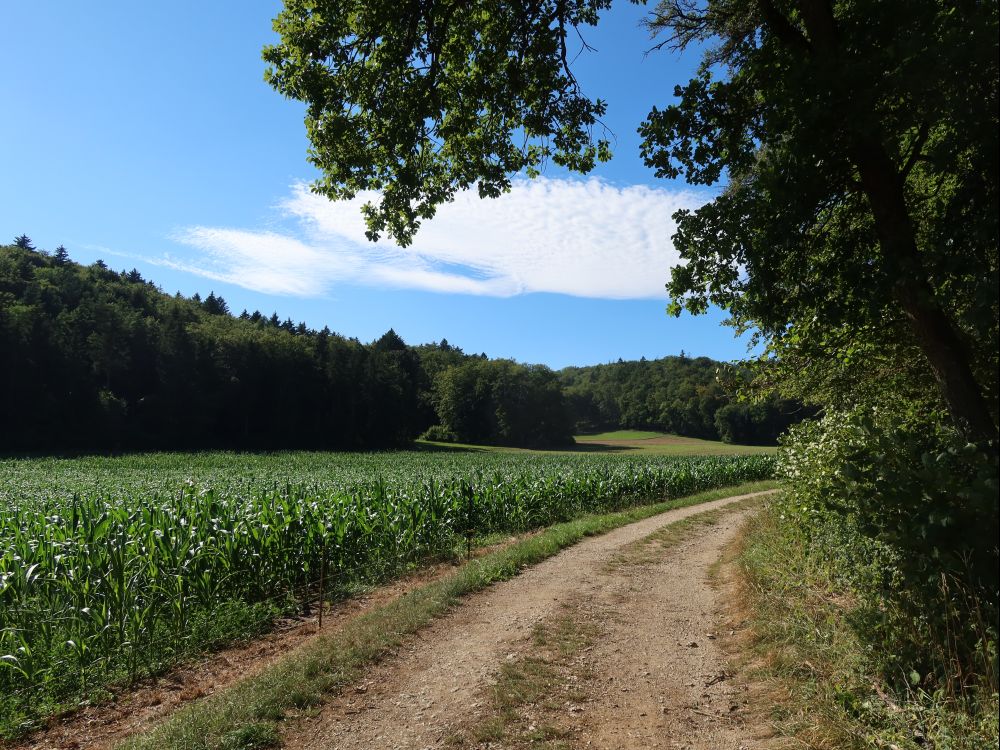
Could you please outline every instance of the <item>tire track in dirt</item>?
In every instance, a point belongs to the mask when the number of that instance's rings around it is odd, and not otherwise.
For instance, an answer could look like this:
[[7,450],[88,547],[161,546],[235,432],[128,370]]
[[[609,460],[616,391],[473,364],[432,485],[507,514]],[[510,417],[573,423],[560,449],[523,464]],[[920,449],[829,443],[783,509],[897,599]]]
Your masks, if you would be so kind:
[[654,540],[630,560],[628,555],[616,565],[608,586],[577,607],[582,620],[600,625],[602,635],[585,657],[585,669],[598,676],[589,686],[589,695],[574,735],[574,746],[597,748],[660,748],[674,750],[747,750],[758,747],[759,728],[746,720],[749,688],[730,673],[728,653],[736,637],[735,624],[726,623],[726,588],[713,585],[711,571],[746,519],[748,511],[729,513],[712,526],[697,531],[695,536],[663,551]]
[[[503,661],[513,657],[538,623],[555,612],[565,600],[596,599],[618,576],[632,576],[633,572],[608,567],[625,548],[673,522],[765,493],[754,493],[673,510],[584,541],[543,562],[515,578],[466,599],[455,611],[406,641],[397,654],[371,669],[364,681],[330,700],[317,714],[287,723],[283,737],[285,747],[294,750],[415,749],[444,747],[458,726],[472,722],[482,713],[487,689]],[[676,580],[682,597],[702,584],[700,568],[687,565],[682,557],[666,576]],[[602,745],[608,747],[643,747],[628,743]],[[662,636],[666,631],[658,624],[654,632]]]

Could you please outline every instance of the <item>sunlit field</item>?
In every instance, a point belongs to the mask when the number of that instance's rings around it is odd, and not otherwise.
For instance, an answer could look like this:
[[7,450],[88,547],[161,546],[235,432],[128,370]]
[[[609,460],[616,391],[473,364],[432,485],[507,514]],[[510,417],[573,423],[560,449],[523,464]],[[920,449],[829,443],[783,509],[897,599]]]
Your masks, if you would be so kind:
[[14,734],[37,717],[55,712],[68,696],[85,694],[97,686],[133,680],[219,643],[265,630],[274,617],[293,611],[308,612],[320,595],[330,596],[387,579],[424,561],[446,557],[486,536],[522,532],[590,513],[606,512],[722,486],[771,477],[774,462],[767,456],[674,457],[609,453],[555,454],[425,450],[387,453],[168,454],[0,461],[0,717],[0,733]]

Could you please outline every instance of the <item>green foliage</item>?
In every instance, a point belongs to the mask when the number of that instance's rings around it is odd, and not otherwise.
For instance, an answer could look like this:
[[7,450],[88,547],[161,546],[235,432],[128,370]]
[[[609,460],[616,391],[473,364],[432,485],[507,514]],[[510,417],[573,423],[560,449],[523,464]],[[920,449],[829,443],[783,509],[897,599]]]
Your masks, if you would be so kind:
[[719,409],[714,415],[714,425],[721,440],[728,443],[749,444],[775,441],[778,436],[776,432],[785,428],[788,422],[793,421],[788,417],[781,419],[763,404],[730,403]]
[[457,435],[449,430],[444,425],[433,425],[424,432],[420,437],[421,440],[436,442],[455,443],[459,442]]
[[524,365],[508,360],[485,360],[474,358],[441,373],[435,381],[435,395],[438,414],[446,431],[456,436],[458,442],[481,444],[544,447],[572,444],[572,426],[557,375],[546,367]]
[[760,403],[749,405],[734,403],[734,389],[718,377],[725,366],[708,358],[679,356],[659,359],[623,362],[587,367],[569,367],[559,372],[577,432],[584,433],[622,428],[643,429],[741,444],[774,444],[777,438],[788,426],[813,413],[791,399],[777,399],[768,393]]
[[676,458],[413,452],[373,454],[157,454],[119,458],[12,460],[0,462],[0,651],[0,733],[15,734],[60,706],[105,684],[133,680],[199,650],[263,630],[275,615],[315,600],[320,571],[326,561],[326,592],[333,595],[383,580],[426,559],[451,555],[466,537],[526,531],[595,512],[607,512],[716,487],[770,477],[775,461],[767,456]]
[[780,474],[788,481],[784,517],[810,539],[813,552],[827,559],[869,608],[873,619],[865,624],[869,637],[883,641],[883,672],[896,682],[916,673],[916,684],[958,693],[975,681],[997,675],[996,648],[998,629],[998,518],[996,502],[999,489],[996,460],[958,437],[953,428],[934,424],[888,410],[857,410],[829,413],[821,420],[794,427],[780,460]]
[[[86,268],[70,261],[65,251],[52,256],[14,246],[0,247],[0,344],[7,356],[0,361],[0,374],[7,386],[0,390],[0,451],[317,447],[362,448],[400,446],[435,424],[466,441],[519,446],[554,446],[568,443],[573,430],[639,426],[716,439],[714,412],[729,399],[715,379],[719,364],[706,358],[677,358],[562,370],[557,376],[545,368],[467,354],[444,341],[410,348],[392,329],[370,345],[257,312],[231,315],[225,300],[212,292],[204,299],[166,296],[134,270],[118,273],[96,265]],[[772,400],[753,434],[740,433],[744,442],[771,442],[796,409]]]
[[368,346],[325,330],[317,331],[256,312],[238,318],[230,315],[225,300],[211,292],[205,300],[166,296],[136,271],[118,273],[98,265],[82,267],[58,253],[54,256],[15,246],[0,247],[0,383],[0,451],[123,450],[162,448],[388,447],[407,443],[435,420],[421,396],[430,389],[418,355],[393,333]]
[[[880,551],[853,532],[842,533],[843,518],[821,528],[810,522],[804,535],[799,526],[787,524],[791,503],[781,501],[752,519],[746,531],[739,560],[748,584],[744,588],[755,650],[753,677],[767,695],[775,695],[771,726],[779,735],[792,738],[800,747],[870,749],[875,748],[971,750],[996,746],[998,733],[995,671],[991,685],[987,673],[970,677],[958,695],[925,685],[915,666],[894,653],[898,642],[887,640],[877,624],[895,608],[894,600],[884,600],[856,583],[858,569],[877,571],[871,561]],[[888,682],[885,677],[886,653],[896,663]],[[853,537],[853,543],[836,559],[844,539]],[[849,563],[854,585],[845,580],[845,558]],[[816,553],[826,547],[831,557]]]
[[675,90],[681,102],[651,114],[642,127],[645,161],[662,175],[710,185],[726,174],[729,184],[719,197],[697,210],[678,212],[674,243],[684,263],[673,269],[668,288],[672,311],[703,312],[710,303],[729,309],[738,327],[755,330],[779,345],[790,335],[799,341],[783,349],[827,347],[838,336],[840,351],[849,350],[872,330],[889,329],[920,352],[959,431],[977,442],[996,441],[997,236],[998,232],[997,5],[976,3],[959,12],[947,2],[806,2],[794,5],[712,1],[696,8],[682,0],[663,0],[652,23],[678,48],[704,43],[710,45],[697,78]]
[[402,4],[390,1],[287,0],[273,24],[281,42],[264,48],[268,82],[283,95],[307,103],[306,126],[312,144],[310,159],[324,175],[313,188],[333,198],[352,197],[362,191],[381,191],[381,203],[365,206],[370,238],[386,232],[406,245],[422,219],[432,217],[438,205],[451,199],[457,190],[475,186],[482,197],[495,197],[510,187],[509,175],[524,171],[534,175],[547,160],[583,172],[611,156],[607,139],[593,140],[591,131],[605,111],[605,103],[584,97],[568,65],[576,27],[596,25],[599,11],[610,7],[610,0],[511,2],[504,0],[453,1]]

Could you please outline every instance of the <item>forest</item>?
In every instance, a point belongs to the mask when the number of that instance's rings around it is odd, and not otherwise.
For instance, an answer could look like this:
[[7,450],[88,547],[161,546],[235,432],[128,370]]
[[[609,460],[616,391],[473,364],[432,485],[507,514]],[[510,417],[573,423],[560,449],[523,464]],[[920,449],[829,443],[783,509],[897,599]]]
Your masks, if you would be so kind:
[[654,360],[624,361],[587,367],[568,367],[558,373],[579,433],[627,428],[652,430],[740,444],[775,444],[779,436],[791,425],[816,414],[815,408],[805,406],[799,401],[770,394],[753,401],[734,399],[732,395],[747,385],[749,372],[743,367],[717,362],[706,357],[687,357],[682,350],[681,355]]
[[115,272],[100,260],[86,267],[74,262],[62,245],[50,254],[36,249],[24,234],[0,249],[0,422],[0,449],[7,452],[313,448],[374,449],[404,446],[423,434],[438,440],[531,447],[567,446],[575,432],[637,427],[740,443],[772,443],[785,426],[806,413],[793,401],[737,404],[716,377],[723,365],[706,358],[671,357],[649,362],[627,362],[555,372],[546,367],[466,353],[446,341],[410,346],[392,330],[370,343],[256,311],[234,314],[220,295],[167,295],[136,270]]

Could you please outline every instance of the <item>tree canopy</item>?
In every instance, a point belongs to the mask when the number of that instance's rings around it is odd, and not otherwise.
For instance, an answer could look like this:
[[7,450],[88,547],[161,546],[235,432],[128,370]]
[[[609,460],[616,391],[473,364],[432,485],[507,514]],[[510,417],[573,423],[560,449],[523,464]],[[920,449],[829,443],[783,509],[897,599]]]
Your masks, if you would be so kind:
[[773,444],[789,426],[815,414],[815,410],[792,399],[782,399],[768,393],[755,404],[733,400],[732,395],[749,376],[747,369],[727,366],[705,357],[670,356],[659,359],[611,363],[585,367],[566,367],[559,374],[578,433],[599,432],[622,429],[650,430],[741,444]]
[[427,386],[415,351],[387,352],[352,339],[255,313],[233,318],[223,297],[211,292],[205,299],[166,295],[134,270],[117,272],[98,262],[86,267],[70,261],[66,250],[50,255],[15,245],[0,248],[0,451],[179,449],[213,447],[257,448],[320,447],[363,448],[398,446],[411,440],[436,417],[418,397]]
[[381,202],[365,207],[371,239],[385,232],[406,245],[422,219],[428,218],[459,189],[475,187],[483,197],[496,197],[510,187],[510,175],[523,170],[532,175],[548,160],[583,173],[610,156],[608,140],[594,135],[607,105],[584,95],[569,65],[576,28],[597,23],[599,11],[610,7],[610,0],[443,0],[403,3],[392,0],[288,0],[274,23],[282,41],[264,49],[268,81],[282,94],[308,103],[306,125],[311,142],[310,160],[324,173],[314,188],[332,198],[350,198],[362,191],[381,191]]
[[[680,103],[652,113],[642,127],[645,161],[660,175],[711,184],[726,170],[729,180],[721,196],[698,210],[679,212],[675,245],[685,263],[674,270],[668,286],[674,310],[703,311],[709,301],[727,308],[739,324],[755,326],[780,349],[836,342],[826,353],[845,350],[845,341],[874,326],[913,342],[921,350],[957,425],[971,439],[996,444],[997,199],[997,5],[993,3],[886,2],[708,3],[704,6],[675,0],[660,3],[651,23],[676,48],[715,41],[697,78],[676,90]],[[721,66],[727,73],[718,81],[714,72]]]
[[[706,49],[697,77],[674,90],[679,102],[652,110],[641,127],[643,159],[659,175],[708,185],[726,182],[719,196],[696,211],[680,213],[674,242],[684,261],[670,276],[671,312],[701,312],[711,303],[728,309],[738,326],[755,329],[778,347],[822,344],[872,327],[889,329],[918,348],[956,425],[969,438],[996,447],[997,195],[997,5],[992,2],[947,3],[934,0],[663,0],[650,12],[649,26],[664,47]],[[611,0],[435,0],[427,2],[288,0],[274,23],[282,41],[265,49],[269,81],[279,92],[306,102],[312,161],[323,173],[315,189],[335,199],[376,190],[365,210],[372,238],[386,231],[402,243],[456,191],[475,186],[483,197],[508,189],[513,172],[535,173],[548,160],[583,173],[611,154],[599,130],[605,104],[584,95],[573,73],[566,45],[579,28],[595,24]]]

